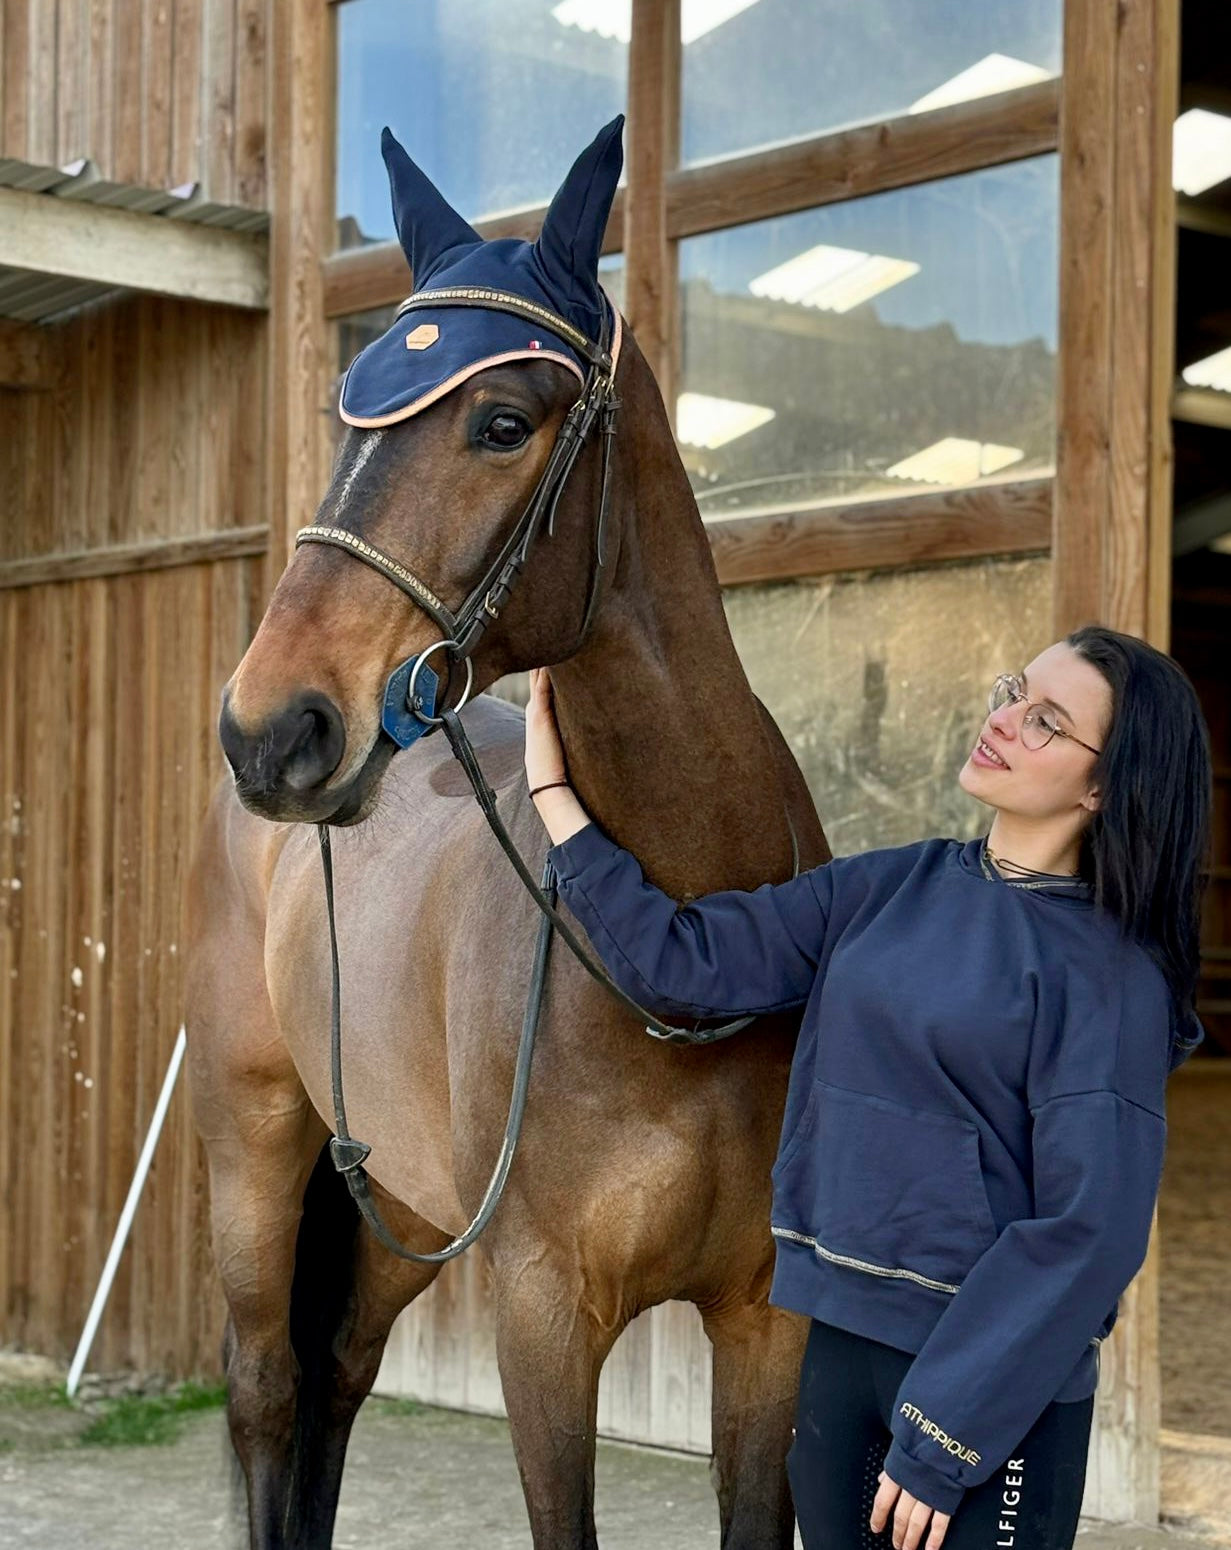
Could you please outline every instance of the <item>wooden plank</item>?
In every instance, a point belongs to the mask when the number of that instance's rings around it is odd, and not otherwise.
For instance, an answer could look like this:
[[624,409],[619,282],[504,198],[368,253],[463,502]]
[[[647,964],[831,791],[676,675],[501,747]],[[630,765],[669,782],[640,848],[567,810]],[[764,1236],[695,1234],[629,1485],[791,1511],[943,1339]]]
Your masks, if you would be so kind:
[[146,89],[143,77],[143,10],[137,0],[113,6],[112,17],[113,38],[111,90],[112,96],[112,138],[110,159],[106,165],[106,174],[117,181],[136,185],[143,181],[144,169],[142,154],[142,107]]
[[1176,388],[1171,397],[1171,418],[1186,423],[1223,429],[1231,429],[1231,397],[1216,390],[1199,388]]
[[88,110],[85,135],[87,154],[107,173],[112,165],[113,104],[114,0],[88,0],[89,54],[89,81]]
[[57,385],[60,374],[55,345],[57,337],[44,328],[0,318],[0,388],[47,390]]
[[54,163],[63,165],[87,155],[87,123],[89,96],[89,23],[88,0],[58,0],[57,53],[57,122]]
[[996,483],[949,491],[820,507],[804,512],[765,512],[706,525],[720,581],[725,586],[831,573],[919,565],[992,554],[1019,554],[1046,551],[1051,537],[1052,479]]
[[1061,116],[1060,357],[1057,390],[1057,470],[1053,546],[1053,610],[1055,633],[1062,634],[1098,616],[1103,602],[1104,540],[1110,497],[1107,460],[1111,439],[1113,244],[1110,215],[1114,208],[1114,133],[1116,20],[1113,0],[1067,0],[1063,54],[1070,64],[1065,80]]
[[[401,302],[411,291],[412,279],[402,248],[395,240],[330,253],[322,261],[324,315],[334,318]],[[484,218],[471,223],[487,241],[510,236],[532,241],[539,233],[548,206],[541,205]],[[619,252],[623,235],[625,190],[617,189],[602,246],[603,255]]]
[[28,99],[27,142],[26,159],[44,164],[55,162],[57,147],[57,55],[56,40],[59,4],[54,0],[30,0],[29,45],[28,66],[30,90]]
[[235,0],[204,0],[203,23],[204,63],[202,82],[203,141],[200,180],[209,197],[220,202],[234,202],[234,184]]
[[680,104],[680,0],[633,0],[629,62],[629,117],[625,136],[628,189],[624,205],[625,315],[669,405],[674,403],[672,376],[673,288],[668,281],[674,250],[669,251],[666,226],[666,179],[678,156]]
[[766,150],[693,167],[672,175],[667,186],[668,234],[677,238],[999,165],[1055,150],[1058,140],[1059,84],[1053,80],[995,96],[799,140]]
[[28,159],[28,134],[27,115],[30,59],[29,0],[3,0],[0,22],[4,43],[3,119],[0,123],[4,153],[9,156]]
[[280,152],[271,165],[273,217],[270,260],[270,371],[267,486],[270,498],[270,579],[279,574],[293,542],[293,534],[316,509],[328,481],[330,454],[328,425],[329,385],[334,373],[331,346],[334,336],[325,316],[321,261],[333,241],[333,14],[320,5],[274,6],[270,40],[273,79],[270,122],[278,126]]
[[142,64],[140,182],[153,188],[168,188],[174,185],[171,166],[172,131],[173,59],[172,55],[174,16],[171,0],[142,0]]
[[0,265],[70,278],[253,309],[268,306],[268,242],[264,235],[238,232],[11,189],[0,189]]
[[267,152],[266,103],[267,59],[266,0],[238,0],[236,19],[234,174],[232,197],[234,202],[255,208],[264,208],[267,201],[266,157]]
[[203,563],[265,554],[269,545],[269,528],[265,524],[194,536],[86,549],[73,553],[59,553],[0,563],[0,590],[162,570]]
[[172,187],[200,181],[202,176],[201,138],[203,131],[202,88],[203,22],[201,0],[167,0],[173,7],[173,64],[171,110],[172,115],[170,181]]

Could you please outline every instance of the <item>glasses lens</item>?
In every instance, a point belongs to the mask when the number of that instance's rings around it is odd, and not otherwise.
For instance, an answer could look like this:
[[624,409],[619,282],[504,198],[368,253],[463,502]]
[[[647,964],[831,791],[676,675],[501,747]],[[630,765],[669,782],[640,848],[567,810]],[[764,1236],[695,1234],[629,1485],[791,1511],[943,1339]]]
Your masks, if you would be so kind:
[[1023,718],[1021,733],[1022,742],[1029,749],[1038,750],[1047,745],[1059,730],[1058,725],[1051,713],[1045,710],[1031,708]]
[[1003,707],[1016,697],[1016,681],[1009,675],[1002,675],[996,678],[989,694],[988,703],[989,709],[993,711]]

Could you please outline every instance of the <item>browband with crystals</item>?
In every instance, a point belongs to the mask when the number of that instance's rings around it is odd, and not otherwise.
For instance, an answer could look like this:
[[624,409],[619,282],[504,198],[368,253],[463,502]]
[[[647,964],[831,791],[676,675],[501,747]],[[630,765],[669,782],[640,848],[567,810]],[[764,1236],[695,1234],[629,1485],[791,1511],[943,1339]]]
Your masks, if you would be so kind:
[[564,319],[549,309],[512,293],[481,287],[449,287],[414,293],[401,303],[395,315],[395,321],[411,310],[431,308],[442,305],[474,307],[505,312],[541,324],[564,340],[600,370],[611,372],[612,362],[609,353]]

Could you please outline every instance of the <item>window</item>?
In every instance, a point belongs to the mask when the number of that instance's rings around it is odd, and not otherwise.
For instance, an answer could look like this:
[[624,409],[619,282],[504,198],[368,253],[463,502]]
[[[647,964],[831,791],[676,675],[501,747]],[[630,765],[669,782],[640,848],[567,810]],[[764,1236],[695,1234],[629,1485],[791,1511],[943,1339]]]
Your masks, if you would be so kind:
[[577,153],[626,104],[627,42],[600,29],[572,24],[559,0],[350,0],[338,13],[337,204],[341,247],[394,237],[386,179],[379,155],[380,132],[386,123],[446,197],[468,219],[548,201]]
[[676,431],[703,513],[708,519],[972,484],[988,478],[1027,478],[1052,473],[1057,312],[1057,160],[1048,156],[695,237],[680,243],[682,369]]

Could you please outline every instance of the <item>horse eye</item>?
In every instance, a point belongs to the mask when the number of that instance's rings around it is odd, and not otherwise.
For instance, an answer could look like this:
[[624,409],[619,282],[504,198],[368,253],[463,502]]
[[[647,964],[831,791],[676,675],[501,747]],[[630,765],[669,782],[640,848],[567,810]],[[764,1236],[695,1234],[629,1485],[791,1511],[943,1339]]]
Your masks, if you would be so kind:
[[522,445],[528,438],[531,433],[531,428],[522,416],[507,412],[497,414],[487,423],[482,433],[482,441],[490,446],[505,450],[514,449]]

